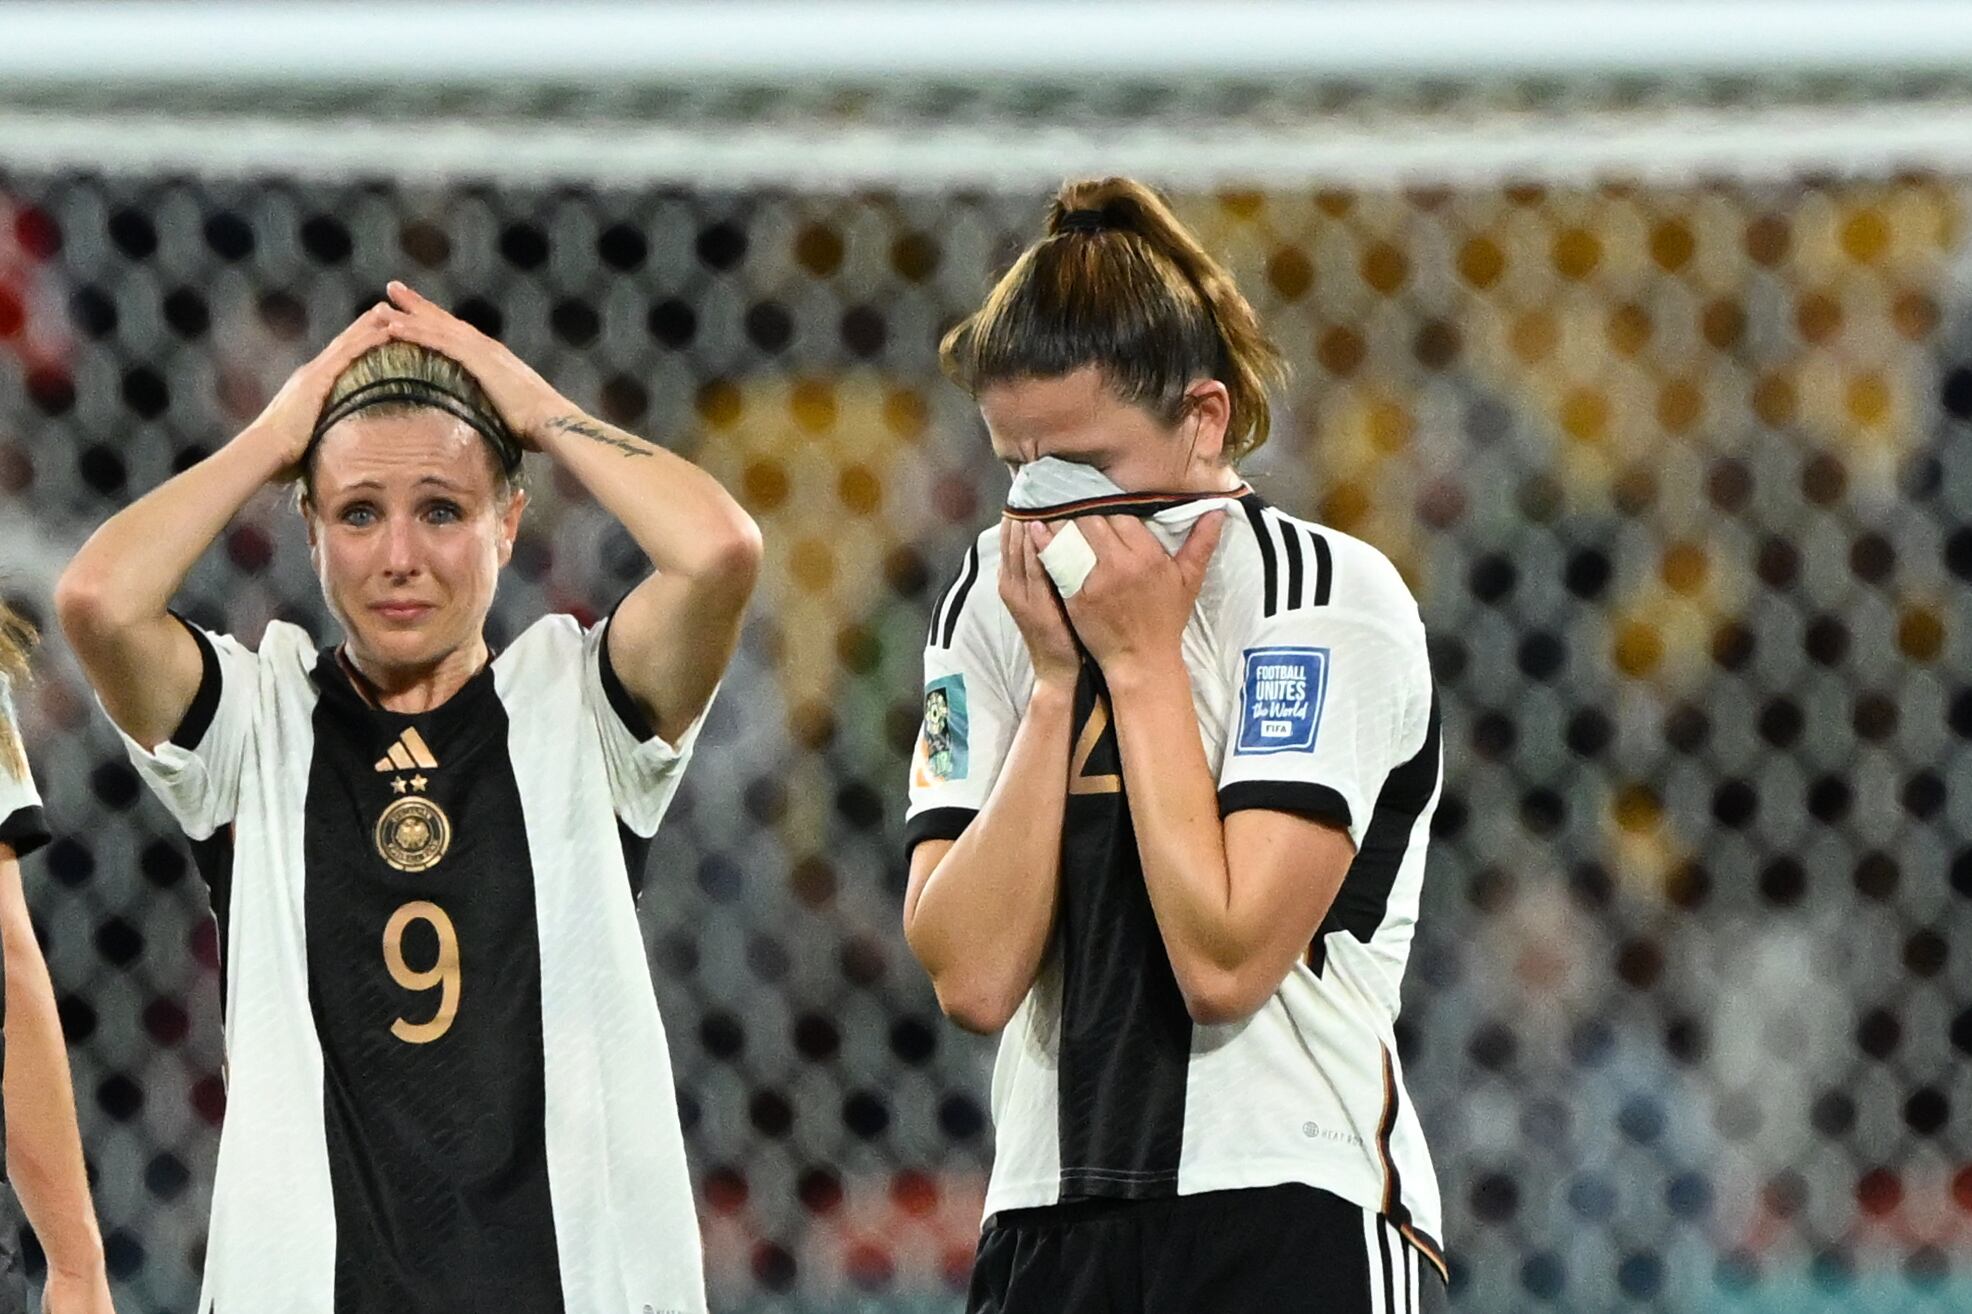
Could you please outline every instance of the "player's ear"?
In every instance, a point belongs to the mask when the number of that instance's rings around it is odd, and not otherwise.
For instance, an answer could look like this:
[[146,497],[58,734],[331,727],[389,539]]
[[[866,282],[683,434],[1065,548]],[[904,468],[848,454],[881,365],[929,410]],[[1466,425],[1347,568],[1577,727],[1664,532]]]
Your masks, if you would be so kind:
[[510,560],[528,498],[526,491],[520,488],[511,488],[501,512],[499,563],[504,567]]
[[1220,461],[1231,416],[1230,394],[1225,384],[1216,379],[1195,380],[1186,390],[1180,427],[1193,461],[1215,465]]
[[319,524],[315,506],[305,488],[297,486],[295,493],[295,507],[304,524],[307,544],[311,553],[317,548]]

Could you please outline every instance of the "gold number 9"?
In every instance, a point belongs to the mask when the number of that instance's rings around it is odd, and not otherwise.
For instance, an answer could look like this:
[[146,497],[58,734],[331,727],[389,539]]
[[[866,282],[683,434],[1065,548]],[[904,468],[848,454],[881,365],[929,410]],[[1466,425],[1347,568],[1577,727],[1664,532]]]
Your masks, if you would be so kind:
[[[384,930],[383,949],[386,965],[394,981],[406,990],[423,991],[439,986],[441,993],[437,1011],[429,1021],[414,1023],[400,1017],[392,1023],[391,1032],[406,1043],[423,1044],[436,1040],[450,1029],[457,1012],[461,988],[459,945],[454,925],[442,907],[429,901],[412,901],[401,906],[390,918]],[[440,945],[435,963],[428,969],[414,970],[406,963],[403,951],[404,936],[410,924],[421,920],[431,924]]]

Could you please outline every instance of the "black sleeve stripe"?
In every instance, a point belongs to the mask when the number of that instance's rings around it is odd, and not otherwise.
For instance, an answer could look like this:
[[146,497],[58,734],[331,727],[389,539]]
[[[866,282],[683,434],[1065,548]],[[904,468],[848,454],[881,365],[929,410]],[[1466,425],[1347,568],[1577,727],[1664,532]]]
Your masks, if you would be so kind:
[[1259,809],[1280,811],[1348,830],[1352,820],[1351,809],[1342,795],[1331,787],[1310,782],[1274,780],[1236,781],[1221,788],[1218,795],[1220,813],[1223,818],[1237,811]]
[[1424,741],[1413,757],[1391,770],[1378,793],[1356,860],[1351,866],[1329,914],[1337,929],[1346,930],[1364,944],[1370,941],[1385,919],[1395,881],[1409,850],[1413,828],[1437,792],[1441,777],[1441,714],[1437,690],[1434,685]]
[[1264,512],[1265,502],[1256,494],[1250,494],[1240,499],[1255,537],[1261,557],[1263,577],[1263,616],[1272,617],[1278,608],[1275,594],[1277,579],[1276,560],[1271,535]]
[[978,546],[976,541],[967,553],[958,579],[947,593],[932,629],[938,645],[949,648],[954,641],[960,616],[970,591],[979,573],[979,557]]
[[1303,604],[1302,590],[1303,564],[1299,538],[1292,524],[1283,520],[1280,524],[1282,544],[1284,548],[1286,560],[1286,587],[1284,601],[1285,607],[1290,610],[1300,608]]
[[928,809],[909,819],[905,829],[905,849],[907,857],[919,844],[929,840],[957,840],[977,814],[977,809],[961,807],[941,807]]
[[16,858],[23,858],[47,844],[51,837],[46,825],[43,809],[37,805],[30,805],[16,810],[0,822],[0,843],[11,847]]
[[656,737],[656,730],[622,681],[613,661],[610,644],[610,637],[615,611],[613,607],[599,646],[599,670],[601,682],[610,707],[626,729],[640,743]]
[[1332,573],[1332,563],[1329,545],[1322,534],[1311,528],[1308,532],[1313,544],[1314,556],[1314,582],[1312,606],[1326,606],[1330,600]]
[[217,711],[221,694],[222,672],[216,652],[210,640],[202,630],[178,613],[170,612],[192,636],[200,651],[202,667],[200,683],[192,701],[180,722],[169,737],[169,742],[188,751],[195,751],[209,729]]

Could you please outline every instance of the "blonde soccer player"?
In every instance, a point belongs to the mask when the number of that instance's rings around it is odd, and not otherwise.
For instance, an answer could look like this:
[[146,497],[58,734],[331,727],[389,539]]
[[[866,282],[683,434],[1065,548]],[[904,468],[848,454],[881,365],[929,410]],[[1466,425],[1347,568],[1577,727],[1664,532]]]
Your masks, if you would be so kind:
[[[711,477],[649,441],[588,416],[512,353],[400,283],[291,378],[261,416],[218,451],[111,518],[85,545],[59,582],[57,613],[139,771],[191,838],[220,926],[228,1084],[200,1309],[259,1314],[448,1314],[468,1310],[698,1314],[705,1309],[698,1233],[663,1031],[635,917],[645,849],[671,801],[737,637],[761,554],[755,524]],[[592,493],[657,567],[598,624],[544,614],[495,652],[484,627],[525,511],[521,454],[531,451]],[[303,542],[341,635],[324,639],[277,621],[253,645],[181,620],[169,606],[191,566],[256,489],[298,478]]]

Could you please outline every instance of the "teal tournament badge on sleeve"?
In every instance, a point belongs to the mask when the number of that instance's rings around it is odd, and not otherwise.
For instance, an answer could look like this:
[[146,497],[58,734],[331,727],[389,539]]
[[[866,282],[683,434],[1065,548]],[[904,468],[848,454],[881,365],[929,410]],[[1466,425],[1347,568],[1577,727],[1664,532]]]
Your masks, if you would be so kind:
[[1310,647],[1263,647],[1244,650],[1240,721],[1234,753],[1244,755],[1313,750],[1316,741],[1328,680],[1330,649]]
[[968,767],[968,716],[964,674],[954,674],[931,681],[925,691],[922,735],[923,771],[933,781],[956,781],[966,778]]

